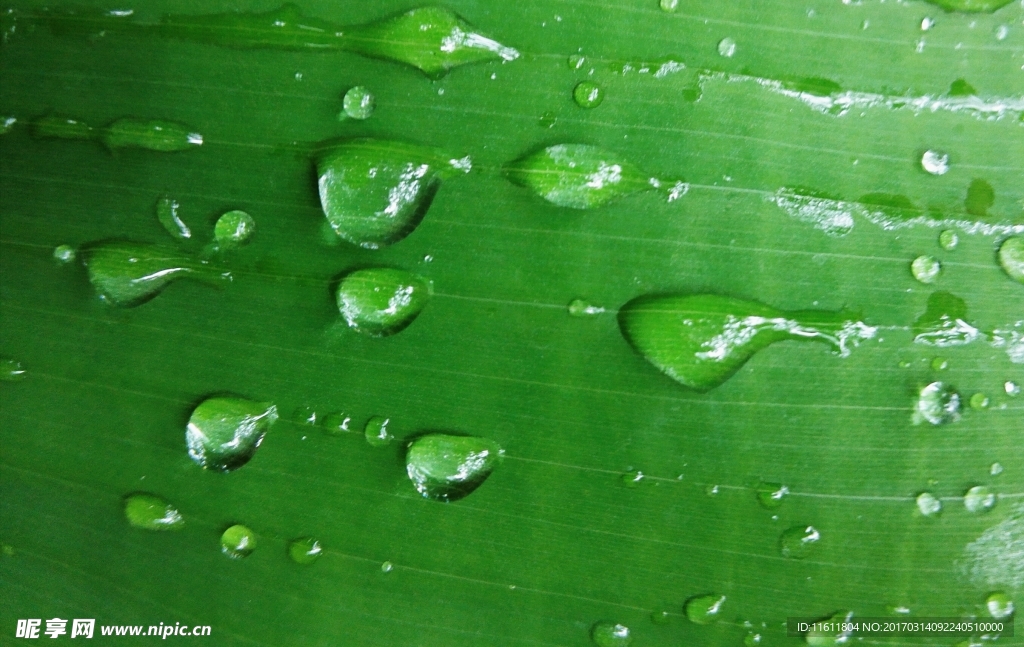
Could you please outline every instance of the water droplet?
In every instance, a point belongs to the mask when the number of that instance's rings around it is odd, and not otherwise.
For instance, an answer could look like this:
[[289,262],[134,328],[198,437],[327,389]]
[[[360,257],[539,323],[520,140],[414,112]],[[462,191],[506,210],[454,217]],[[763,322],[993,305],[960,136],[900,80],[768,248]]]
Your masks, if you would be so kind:
[[1000,24],[995,28],[994,33],[996,40],[1001,41],[1005,40],[1009,34],[1009,26],[1005,24]]
[[592,626],[591,631],[591,638],[594,644],[600,647],[626,647],[632,644],[632,638],[630,630],[627,626],[609,621],[599,621]]
[[959,240],[958,234],[952,230],[945,230],[940,233],[939,239],[939,243],[942,248],[948,251],[952,251],[958,246]]
[[928,2],[938,6],[947,11],[958,11],[964,13],[990,13],[1014,1],[1012,0],[925,0]]
[[955,421],[960,418],[961,406],[961,400],[959,394],[950,386],[942,382],[937,381],[929,384],[921,389],[915,408],[914,421],[918,424],[922,421],[926,421],[933,425],[940,425]]
[[989,614],[995,619],[1006,619],[1013,615],[1015,610],[1014,604],[1010,597],[1002,592],[994,592],[987,597],[986,602],[986,608]]
[[364,428],[364,436],[368,444],[374,447],[383,447],[389,445],[394,438],[387,429],[390,419],[382,416],[373,416],[367,422]]
[[320,417],[315,408],[308,406],[300,406],[295,411],[292,418],[295,422],[301,425],[314,426],[316,425]]
[[575,102],[582,108],[595,108],[603,102],[604,96],[603,90],[595,83],[588,81],[582,81],[575,86],[572,95]]
[[353,431],[352,427],[353,425],[351,416],[340,412],[328,414],[324,417],[322,425],[324,431],[330,434],[336,434],[347,433]]
[[965,507],[969,512],[976,513],[986,512],[992,509],[996,503],[996,496],[988,487],[982,486],[974,486],[967,490],[964,496],[964,503]]
[[[804,639],[808,647],[840,647],[849,643],[852,635],[852,629],[848,629],[853,618],[853,612],[839,612],[827,619],[827,623],[820,624],[818,629],[806,632]],[[826,631],[827,626],[842,629],[842,631]]]
[[990,401],[988,397],[983,393],[979,392],[972,395],[969,402],[971,407],[976,410],[982,410],[988,408]]
[[634,193],[664,188],[662,182],[645,174],[638,168],[616,154],[594,146],[573,144],[559,144],[530,154],[505,166],[504,175],[509,181],[528,189],[557,206],[578,209],[586,209],[599,207],[614,200]]
[[659,625],[668,625],[671,621],[671,616],[668,611],[664,610],[655,610],[650,614],[650,618],[653,623]]
[[586,58],[580,54],[573,54],[568,57],[567,62],[568,66],[570,70],[577,70],[582,69],[586,62]]
[[155,495],[143,493],[134,493],[124,497],[124,508],[125,516],[130,525],[137,528],[157,531],[181,529],[185,523],[183,517],[177,509],[165,500]]
[[407,473],[417,491],[426,498],[446,502],[461,499],[476,490],[489,476],[502,459],[504,452],[496,442],[485,438],[432,433],[415,439],[409,444],[406,455]]
[[849,347],[859,340],[873,338],[877,330],[860,322],[858,316],[848,312],[807,311],[788,313],[757,302],[709,294],[641,297],[620,308],[619,321],[623,336],[646,359],[671,378],[697,391],[707,391],[723,383],[736,372],[757,352],[779,340],[814,340],[828,343],[840,357],[850,354]]
[[758,501],[764,508],[773,509],[780,507],[785,496],[789,494],[789,490],[787,486],[776,483],[761,482],[756,489],[756,496]]
[[0,381],[6,381],[10,382],[17,381],[24,379],[26,372],[21,363],[12,358],[0,357]]
[[736,42],[731,38],[726,37],[722,39],[717,46],[717,50],[720,56],[730,58],[734,56],[737,46]]
[[701,625],[707,625],[718,619],[718,617],[726,600],[726,595],[708,594],[693,597],[687,600],[684,606],[684,612],[686,616],[691,622]]
[[922,155],[921,162],[921,166],[927,173],[938,176],[943,175],[949,171],[949,155],[933,150],[928,150]]
[[926,17],[921,20],[920,29],[923,31],[927,31],[931,29],[935,26],[935,20],[929,17]]
[[381,564],[381,569],[382,573],[390,573],[394,567],[393,563],[389,561],[386,561]]
[[995,193],[993,188],[987,181],[980,179],[973,179],[969,186],[964,203],[965,209],[968,213],[981,219],[988,215],[988,209],[994,205],[995,201]]
[[966,302],[948,292],[938,291],[930,295],[925,313],[915,321],[913,328],[914,342],[937,347],[944,347],[968,345],[982,336],[981,332],[968,322]]
[[127,307],[141,304],[154,297],[169,284],[178,278],[190,278],[217,285],[231,281],[230,274],[217,271],[204,263],[152,244],[112,241],[92,245],[82,251],[90,282],[103,299],[114,305]]
[[189,228],[180,218],[178,214],[179,206],[178,202],[168,197],[161,197],[157,202],[155,207],[158,220],[165,230],[173,237],[180,240],[191,238],[191,232]]
[[221,542],[222,552],[229,557],[233,559],[238,559],[246,557],[252,553],[256,547],[256,537],[254,531],[243,525],[237,524],[231,526],[224,531],[221,537]]
[[898,362],[898,368],[904,369],[908,368],[912,365],[910,361],[905,360],[901,360],[902,361]]
[[369,336],[383,337],[395,334],[403,330],[413,322],[423,309],[432,295],[432,284],[422,277],[402,270],[387,268],[370,268],[350,273],[339,283],[336,293],[337,304],[340,312],[349,327]]
[[999,249],[998,256],[1000,264],[1006,274],[1014,280],[1020,283],[1024,283],[1024,237],[1014,236],[1003,241]]
[[1006,381],[1004,384],[1004,390],[1007,395],[1011,397],[1014,397],[1018,395],[1022,392],[1021,386],[1016,383],[1012,381]]
[[757,647],[761,644],[763,639],[762,634],[758,633],[750,632],[745,637],[743,642],[744,642],[745,647]]
[[920,38],[916,43],[915,48],[915,53],[921,53],[925,50],[926,42],[924,38]]
[[717,496],[720,491],[719,485],[715,484],[710,484],[705,487],[705,494],[708,496]]
[[638,470],[629,471],[621,476],[621,481],[624,486],[630,488],[636,488],[643,480],[645,476],[642,472]]
[[[12,116],[0,116],[0,135],[10,132],[18,120]],[[4,37],[3,36],[2,32],[0,32],[0,38]]]
[[289,543],[288,550],[289,557],[296,563],[305,565],[313,563],[322,555],[323,549],[319,541],[312,537],[303,537],[294,540]]
[[605,309],[601,307],[595,306],[581,299],[575,299],[568,304],[568,311],[571,316],[578,317],[583,317],[596,315],[604,313]]
[[327,148],[318,158],[317,167],[320,199],[326,218],[339,237],[364,248],[375,249],[392,244],[404,238],[416,228],[425,215],[442,181],[458,171],[468,172],[471,166],[467,157],[458,159],[424,147],[393,141],[358,139]]
[[677,10],[678,4],[678,0],[660,0],[659,5],[662,10],[666,12],[673,12]]
[[76,257],[76,252],[74,248],[69,245],[60,245],[55,248],[53,252],[53,258],[59,262],[59,263],[66,264],[73,262]]
[[999,475],[1004,471],[1004,467],[998,462],[994,462],[990,467],[990,475],[995,476]]
[[343,98],[343,112],[339,116],[339,120],[345,117],[358,120],[364,120],[369,118],[373,114],[375,107],[375,97],[365,86],[356,86],[349,89],[345,94]]
[[942,509],[942,504],[940,499],[928,492],[923,492],[916,497],[916,502],[918,509],[923,516],[930,517],[939,514]]
[[915,258],[911,265],[911,271],[915,279],[922,283],[929,284],[934,282],[937,278],[941,271],[941,265],[939,261],[931,256],[923,255]]
[[811,554],[820,538],[820,532],[812,526],[792,526],[781,534],[779,542],[779,550],[783,557],[794,559],[802,559]]
[[229,249],[240,246],[248,242],[255,230],[255,220],[247,213],[240,210],[232,210],[221,215],[216,222],[214,230],[214,238],[221,249]]
[[207,469],[228,472],[243,466],[252,458],[270,427],[278,419],[277,408],[273,404],[234,397],[211,397],[196,407],[191,416],[186,429],[186,444],[189,456],[197,463]]
[[936,371],[946,370],[949,366],[948,362],[945,358],[941,357],[937,357],[932,360],[931,364],[931,368]]
[[555,124],[557,120],[556,114],[551,111],[546,111],[540,118],[538,123],[541,127],[546,128],[552,128]]

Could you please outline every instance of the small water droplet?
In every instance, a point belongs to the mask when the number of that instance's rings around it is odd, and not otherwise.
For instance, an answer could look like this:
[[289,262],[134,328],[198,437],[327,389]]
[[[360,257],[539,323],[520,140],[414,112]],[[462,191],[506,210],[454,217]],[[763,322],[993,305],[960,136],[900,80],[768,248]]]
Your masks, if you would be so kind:
[[184,524],[184,518],[176,508],[163,499],[155,495],[143,493],[133,493],[124,498],[124,510],[125,516],[130,525],[141,529],[158,531],[169,530],[180,530]]
[[[11,130],[18,121],[16,117],[10,116],[0,116],[0,135],[5,134]],[[0,33],[0,38],[4,37]]]
[[65,264],[73,262],[76,257],[76,251],[72,246],[64,244],[66,245],[60,245],[55,248],[53,252],[53,258],[60,263]]
[[364,334],[375,337],[385,337],[401,332],[414,321],[429,301],[432,294],[432,284],[422,277],[406,271],[389,268],[370,268],[353,272],[340,281],[336,291],[337,306],[343,318],[349,327]]
[[255,220],[247,213],[240,210],[232,210],[221,215],[216,222],[214,229],[214,237],[221,249],[229,249],[240,246],[248,242],[255,230]]
[[969,402],[971,407],[976,410],[982,410],[988,408],[990,404],[990,399],[983,393],[979,392],[972,395]]
[[922,283],[929,284],[934,282],[938,277],[941,271],[941,265],[939,261],[931,256],[923,255],[916,258],[911,264],[911,271],[915,279]]
[[761,644],[763,639],[762,634],[758,633],[750,632],[745,637],[743,642],[744,642],[745,647],[757,647]]
[[923,492],[916,497],[916,502],[918,509],[922,515],[929,517],[934,516],[940,513],[942,509],[942,505],[941,500],[929,492]]
[[976,513],[982,513],[991,510],[996,504],[996,496],[987,486],[974,486],[967,490],[964,496],[964,503],[965,507],[969,512]]
[[630,630],[627,626],[620,624],[607,621],[599,621],[593,625],[590,632],[593,643],[599,647],[626,647],[632,644],[632,638]]
[[324,431],[330,434],[335,434],[348,433],[354,430],[352,428],[353,425],[351,416],[341,412],[337,412],[329,414],[323,418],[322,427]]
[[10,382],[17,381],[24,379],[26,372],[21,363],[12,358],[0,357],[0,381],[6,381]]
[[166,231],[173,237],[180,240],[191,238],[191,232],[189,228],[181,219],[178,214],[180,206],[177,201],[165,196],[158,199],[155,208],[157,219]]
[[592,316],[604,313],[605,309],[601,307],[595,306],[582,299],[575,299],[568,304],[568,312],[571,316],[580,317]]
[[728,58],[734,57],[737,47],[737,43],[731,38],[727,37],[718,42],[717,49],[719,55]]
[[383,447],[388,445],[392,442],[393,437],[387,429],[390,419],[382,416],[373,416],[367,422],[364,428],[364,435],[367,443],[374,447]]
[[406,456],[407,473],[417,491],[426,498],[447,502],[461,499],[476,490],[489,476],[502,459],[504,452],[498,444],[486,438],[433,433],[416,438],[408,446]]
[[1004,619],[1008,618],[1014,614],[1015,608],[1013,601],[1008,595],[1002,592],[994,592],[987,597],[985,606],[989,614],[995,619]]
[[990,467],[990,475],[995,476],[999,475],[1004,471],[1004,467],[998,462],[994,462]]
[[936,21],[930,17],[926,17],[921,20],[920,26],[921,31],[927,31],[931,29],[936,25]]
[[307,406],[300,406],[295,411],[292,418],[298,424],[310,426],[315,426],[320,418],[319,414],[313,407]]
[[662,11],[669,12],[673,12],[677,10],[678,6],[678,0],[660,0],[659,5]]
[[1014,236],[1003,241],[999,248],[998,257],[1001,267],[1008,276],[1019,283],[1024,283],[1024,237]]
[[256,537],[254,531],[243,525],[237,524],[229,527],[224,531],[221,537],[221,544],[222,552],[231,559],[240,559],[248,556],[256,549]]
[[959,236],[954,230],[945,230],[940,233],[939,240],[939,245],[945,250],[950,251],[955,250],[959,243]]
[[705,494],[708,496],[717,496],[720,491],[720,486],[716,484],[712,484],[705,487]]
[[817,626],[820,627],[807,632],[804,637],[806,644],[810,647],[840,647],[849,643],[853,632],[851,626],[853,612],[838,612]]
[[999,24],[995,29],[994,33],[996,40],[1001,41],[1005,40],[1009,34],[1009,26],[1005,24]]
[[1016,383],[1012,381],[1006,381],[1004,384],[1004,390],[1007,395],[1011,397],[1015,397],[1020,394],[1022,390],[1021,386]]
[[949,155],[935,150],[928,150],[923,153],[921,160],[921,168],[931,175],[941,176],[949,171]]
[[298,72],[294,73],[294,79],[297,81],[302,81],[303,79],[303,75],[301,72]]
[[867,30],[870,26],[870,21],[868,20],[863,20],[861,24],[861,29],[863,30]]
[[671,616],[668,611],[664,610],[655,610],[650,614],[650,618],[653,623],[659,625],[668,625],[671,621]]
[[636,488],[643,480],[645,476],[642,471],[636,470],[626,472],[626,473],[621,476],[621,481],[624,486],[628,488]]
[[926,421],[933,425],[940,425],[955,421],[960,418],[961,406],[961,400],[959,395],[952,387],[942,382],[938,381],[929,384],[920,391],[915,410],[915,421],[921,420]]
[[354,86],[347,91],[344,96],[342,101],[343,109],[339,116],[339,120],[346,118],[361,120],[367,119],[373,114],[375,107],[375,98],[368,88],[361,86]]
[[701,625],[707,625],[717,620],[720,613],[726,600],[726,596],[714,594],[707,594],[693,597],[687,600],[684,606],[684,612],[686,616],[691,622]]
[[771,509],[775,509],[781,506],[785,496],[789,494],[789,490],[787,486],[777,483],[761,482],[756,489],[756,496],[758,501],[764,508]]
[[268,430],[278,417],[276,405],[265,402],[259,402],[237,397],[210,397],[195,408],[187,425],[185,438],[189,456],[205,469],[227,472],[240,468],[251,460]]
[[573,99],[580,107],[589,109],[598,107],[603,101],[604,97],[604,93],[600,86],[590,81],[582,81],[575,86],[572,93]]
[[381,573],[391,573],[394,568],[393,562],[386,561],[381,564]]
[[582,69],[586,62],[586,58],[581,54],[573,54],[568,57],[567,62],[568,66],[570,70],[577,70]]
[[540,127],[547,128],[552,128],[555,124],[557,120],[557,117],[555,113],[551,111],[547,111],[539,118],[538,123]]
[[313,563],[322,555],[323,549],[319,541],[312,537],[303,537],[294,540],[289,543],[288,550],[289,557],[296,563],[305,565]]
[[904,360],[902,360],[898,362],[898,367],[902,369],[904,369],[908,368],[912,365],[910,361]]
[[821,537],[819,531],[812,526],[801,525],[791,527],[782,533],[779,540],[779,550],[783,557],[794,559],[802,559],[811,554]]

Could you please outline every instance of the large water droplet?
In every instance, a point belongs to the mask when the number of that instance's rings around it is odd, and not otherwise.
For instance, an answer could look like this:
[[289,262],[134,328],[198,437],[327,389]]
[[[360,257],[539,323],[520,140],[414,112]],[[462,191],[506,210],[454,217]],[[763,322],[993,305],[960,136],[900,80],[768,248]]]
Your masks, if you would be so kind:
[[911,264],[911,271],[915,279],[922,283],[929,284],[934,282],[938,277],[941,271],[941,265],[939,261],[931,256],[923,255],[916,258]]
[[959,420],[962,405],[960,396],[952,387],[940,381],[928,384],[921,389],[915,406],[914,417],[914,422],[926,421],[933,425],[940,425]]
[[1003,241],[999,248],[998,257],[1001,266],[1006,274],[1014,280],[1020,283],[1024,283],[1024,237],[1014,236]]
[[687,618],[693,623],[703,625],[709,624],[717,620],[720,613],[726,600],[726,595],[708,594],[693,597],[686,601],[684,608],[684,612]]
[[393,435],[388,431],[388,425],[391,419],[380,416],[373,416],[367,422],[364,428],[364,436],[368,444],[374,447],[383,447],[389,445],[393,439]]
[[294,540],[289,543],[288,550],[289,557],[296,563],[306,565],[314,562],[323,554],[323,549],[319,541],[312,537],[303,537]]
[[432,284],[422,277],[402,270],[387,268],[370,268],[350,273],[339,283],[336,293],[336,299],[339,310],[349,327],[370,336],[383,337],[398,333],[412,323],[428,302],[432,293]]
[[582,81],[575,86],[572,93],[574,101],[582,108],[595,108],[603,102],[604,92],[600,86],[590,81]]
[[496,442],[485,438],[432,433],[413,440],[408,447],[406,457],[407,474],[418,492],[426,498],[441,501],[453,501],[463,498],[479,487],[488,477],[501,460],[504,452]]
[[11,382],[23,380],[27,372],[20,362],[12,358],[0,357],[0,381],[7,381]]
[[812,553],[821,536],[818,530],[812,526],[801,526],[793,526],[782,533],[779,540],[779,550],[783,557],[794,559],[803,559]]
[[182,529],[184,523],[184,518],[176,508],[163,499],[155,495],[143,493],[133,493],[124,498],[124,508],[125,516],[130,525],[141,529],[158,531]]
[[968,489],[964,496],[964,503],[965,507],[969,512],[976,513],[980,513],[989,511],[996,505],[997,499],[995,494],[986,486],[975,486]]
[[427,148],[395,141],[357,139],[329,147],[317,159],[320,199],[326,218],[338,236],[352,243],[366,248],[375,249],[395,243],[410,234],[424,217],[442,181],[457,171],[468,172],[471,166],[468,158],[454,159]]
[[339,118],[344,117],[359,120],[363,120],[367,119],[372,115],[375,108],[375,98],[368,88],[361,86],[356,86],[349,89],[345,94],[343,98],[343,111]]
[[987,597],[986,602],[986,609],[991,616],[995,619],[1005,619],[1009,618],[1014,614],[1015,608],[1012,599],[1006,594],[1002,592],[994,592]]
[[756,494],[758,502],[764,507],[768,509],[775,509],[781,506],[785,496],[789,494],[789,488],[783,484],[762,482],[756,487]]
[[592,626],[591,631],[591,638],[594,644],[600,647],[627,647],[632,644],[632,638],[630,630],[627,626],[609,621],[599,621]]
[[189,455],[195,462],[207,469],[228,472],[243,466],[253,457],[265,434],[278,417],[276,406],[270,403],[253,401],[236,397],[212,397],[199,404],[191,415],[186,431],[186,443]]
[[662,188],[662,182],[647,175],[634,165],[622,159],[616,154],[594,146],[575,144],[560,144],[543,149],[506,165],[504,174],[511,182],[529,189],[546,200],[558,206],[579,209],[587,209],[601,206],[613,200],[633,193]]
[[255,220],[247,213],[240,210],[232,210],[221,215],[216,222],[214,229],[214,236],[218,246],[222,249],[230,249],[246,244],[255,231]]
[[221,286],[231,280],[230,274],[218,271],[207,264],[156,245],[119,241],[112,241],[91,245],[82,251],[90,282],[104,300],[119,306],[131,306],[138,305],[154,297],[169,284],[178,278],[190,278]]
[[934,175],[943,175],[949,171],[949,155],[935,150],[929,150],[922,154],[921,163],[922,168],[928,173]]
[[925,0],[931,4],[936,5],[950,12],[975,13],[991,13],[1006,5],[1010,4],[1013,0]]
[[727,37],[718,42],[717,49],[719,55],[723,57],[730,58],[734,56],[737,46],[736,42],[731,38]]
[[248,556],[256,549],[256,536],[254,532],[244,525],[237,524],[229,527],[224,531],[221,537],[221,544],[222,552],[227,556],[233,559],[240,559]]
[[785,340],[814,340],[827,343],[842,357],[849,353],[849,345],[874,336],[877,330],[860,322],[859,317],[848,312],[805,311],[799,312],[784,312],[758,302],[707,294],[700,295],[640,297],[623,306],[619,314],[620,327],[624,336],[640,354],[671,378],[697,391],[707,391],[725,382],[757,352],[773,343]]
[[191,232],[189,228],[181,219],[178,214],[179,206],[178,202],[168,197],[161,197],[157,202],[155,208],[158,220],[165,230],[173,237],[180,240],[191,238]]
[[938,515],[942,509],[942,504],[940,499],[928,492],[923,492],[916,497],[916,501],[917,507],[921,514],[927,517]]

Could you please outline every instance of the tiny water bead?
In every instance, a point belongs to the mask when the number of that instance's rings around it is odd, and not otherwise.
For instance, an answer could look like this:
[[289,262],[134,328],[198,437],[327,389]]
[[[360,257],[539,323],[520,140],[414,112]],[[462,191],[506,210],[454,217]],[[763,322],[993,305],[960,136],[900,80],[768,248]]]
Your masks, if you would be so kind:
[[26,371],[20,362],[12,358],[4,357],[0,357],[0,381],[14,382],[24,379]]
[[168,197],[161,197],[157,202],[155,207],[157,218],[160,223],[167,232],[173,237],[180,240],[191,238],[191,232],[189,228],[181,219],[178,214],[180,206],[178,202]]
[[224,531],[221,537],[221,544],[222,552],[231,559],[240,559],[248,556],[256,549],[256,536],[254,532],[244,525],[237,524],[229,527]]
[[288,546],[288,555],[295,563],[306,565],[313,563],[322,555],[323,549],[319,541],[312,537],[303,537],[291,541]]
[[1013,397],[1018,395],[1023,391],[1020,385],[1012,381],[1006,381],[1004,384],[1004,391],[1008,396]]
[[592,626],[590,634],[592,642],[599,647],[626,647],[632,644],[633,639],[629,628],[624,625],[607,621],[599,621]]
[[665,610],[655,610],[650,614],[650,618],[653,623],[659,625],[668,625],[671,621],[671,616],[669,612]]
[[709,624],[717,620],[720,613],[726,600],[726,596],[714,594],[707,594],[693,597],[687,600],[684,606],[684,612],[687,618],[692,622],[696,624],[703,625]]
[[139,305],[154,297],[172,282],[180,278],[188,278],[216,285],[222,285],[231,281],[231,273],[221,272],[205,263],[153,244],[118,241],[109,241],[88,246],[82,253],[89,280],[102,299],[114,305],[126,307]]
[[995,462],[991,464],[989,472],[991,476],[996,476],[1000,474],[1005,470],[1001,463]]
[[557,117],[555,113],[551,111],[545,111],[541,116],[538,121],[539,126],[543,128],[552,128],[555,124],[557,120]]
[[931,365],[932,370],[939,371],[946,370],[949,366],[949,362],[945,358],[941,357],[937,357],[932,360]]
[[359,120],[364,120],[369,118],[373,114],[375,107],[375,98],[368,88],[361,86],[356,86],[349,89],[345,94],[343,98],[343,110],[338,118],[349,118]]
[[969,402],[972,409],[981,410],[988,408],[990,404],[990,399],[983,393],[979,392],[972,395]]
[[669,12],[673,12],[677,10],[679,0],[660,0],[659,5],[662,11]]
[[853,616],[852,612],[841,611],[822,622],[815,624],[815,628],[805,634],[804,639],[808,647],[839,647],[850,643],[853,631],[851,623]]
[[204,401],[193,411],[186,429],[186,444],[189,456],[203,468],[223,472],[229,472],[243,466],[252,458],[270,427],[278,419],[277,408],[272,403],[254,401],[237,397],[211,397]]
[[716,484],[710,484],[705,487],[705,494],[710,497],[717,496],[720,492],[720,486]]
[[1024,283],[1024,237],[1014,236],[1003,241],[999,248],[998,255],[999,262],[1002,268],[1007,275],[1014,280],[1020,283]]
[[926,517],[931,517],[940,513],[942,509],[942,504],[940,499],[928,492],[923,492],[916,497],[916,502],[919,512]]
[[172,505],[163,499],[155,495],[144,493],[133,493],[124,498],[124,511],[126,519],[131,526],[146,530],[160,531],[181,529],[184,525],[184,519],[180,512]]
[[221,249],[230,249],[246,244],[255,231],[255,220],[247,213],[240,210],[231,210],[221,215],[216,222],[214,229],[214,237],[217,244]]
[[582,108],[595,108],[601,104],[604,98],[604,92],[600,86],[590,81],[582,81],[575,86],[572,93],[573,98],[576,104]]
[[922,388],[916,403],[914,414],[914,421],[918,423],[925,421],[933,425],[941,425],[959,420],[961,413],[961,397],[951,386],[940,381],[935,381]]
[[337,412],[328,414],[323,418],[322,425],[323,430],[330,434],[336,434],[347,433],[354,431],[353,426],[352,417],[345,413]]
[[969,512],[976,513],[981,513],[989,511],[996,505],[997,499],[995,494],[986,486],[974,486],[967,490],[964,496],[964,503],[965,507]]
[[933,150],[927,150],[922,156],[920,161],[922,169],[928,173],[935,176],[943,175],[949,171],[949,155]]
[[844,357],[850,353],[849,347],[860,340],[875,337],[876,329],[861,322],[859,315],[847,311],[833,312],[815,310],[786,312],[758,302],[710,294],[640,297],[623,306],[618,314],[622,335],[645,359],[674,380],[694,390],[705,392],[722,384],[734,374],[756,353],[774,343],[786,340],[822,341],[831,346],[837,355]]
[[374,447],[383,447],[388,445],[392,442],[393,437],[388,430],[388,425],[391,419],[380,416],[373,416],[367,422],[364,428],[364,436],[368,444]]
[[734,56],[737,46],[736,42],[731,38],[726,37],[719,41],[717,48],[718,54],[723,57],[730,58]]
[[744,638],[743,642],[745,647],[758,647],[762,643],[763,639],[762,634],[753,632],[749,632]]
[[299,406],[292,415],[292,420],[300,425],[315,426],[320,419],[320,415],[313,406]]
[[320,200],[326,218],[337,235],[349,242],[372,250],[395,243],[404,238],[418,226],[427,212],[442,181],[458,172],[467,173],[471,170],[471,160],[467,157],[457,159],[432,149],[403,142],[371,139],[356,139],[327,147],[316,159]]
[[760,482],[756,488],[756,495],[758,503],[763,507],[769,509],[775,509],[781,506],[784,498],[789,494],[789,488],[784,485],[776,483]]
[[574,54],[567,57],[567,62],[569,69],[574,71],[579,70],[583,68],[587,61],[586,57],[581,54]]
[[939,261],[931,256],[923,255],[916,258],[911,264],[911,272],[915,279],[922,283],[929,284],[934,282],[938,277],[941,271],[941,265]]
[[67,264],[73,262],[77,255],[76,251],[71,245],[58,245],[53,252],[53,258],[58,262],[62,264]]
[[393,562],[386,561],[381,564],[381,572],[386,574],[391,572],[394,568]]
[[336,300],[339,311],[349,327],[361,333],[374,337],[383,337],[395,334],[403,330],[413,322],[430,300],[432,293],[432,284],[421,276],[402,270],[387,268],[369,268],[351,273],[340,281],[336,291]]
[[502,459],[504,452],[496,442],[486,438],[433,433],[414,439],[408,446],[406,454],[407,473],[417,491],[425,498],[447,502],[461,499],[476,490],[489,476]]
[[945,250],[950,251],[955,250],[959,243],[959,236],[954,230],[943,230],[939,236],[939,245]]
[[568,313],[574,317],[583,317],[592,316],[604,313],[605,309],[602,307],[595,306],[584,300],[580,299],[575,299],[568,304]]
[[17,118],[12,116],[0,116],[0,135],[10,132],[17,122]]
[[821,538],[820,532],[813,526],[800,525],[791,527],[782,533],[779,540],[779,546],[780,554],[784,557],[794,559],[803,559],[811,554]]
[[621,481],[624,486],[628,488],[635,488],[644,480],[645,476],[642,471],[637,470],[629,471],[621,476]]
[[987,597],[985,605],[986,609],[991,617],[995,619],[1006,619],[1014,615],[1015,607],[1011,598],[1006,594],[1002,592],[994,592]]

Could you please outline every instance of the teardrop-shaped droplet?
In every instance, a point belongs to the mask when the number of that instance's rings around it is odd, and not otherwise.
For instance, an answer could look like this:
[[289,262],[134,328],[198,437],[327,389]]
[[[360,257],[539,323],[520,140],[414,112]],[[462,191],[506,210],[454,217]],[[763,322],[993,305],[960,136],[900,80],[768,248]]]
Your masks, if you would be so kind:
[[1019,283],[1024,283],[1024,237],[1014,236],[1003,241],[999,248],[998,257],[1001,267],[1008,276]]
[[215,223],[214,236],[218,246],[222,249],[231,249],[243,245],[249,241],[255,231],[255,221],[246,211],[232,210],[221,215]]
[[630,630],[627,626],[621,624],[608,621],[599,621],[592,626],[590,634],[592,642],[599,647],[627,647],[632,644],[633,640]]
[[366,248],[375,249],[395,243],[411,233],[424,217],[442,180],[458,170],[469,172],[471,165],[469,158],[451,159],[431,149],[401,142],[369,139],[357,139],[330,147],[316,160],[321,204],[327,220],[338,236],[352,243]]
[[859,321],[859,317],[848,312],[805,311],[801,312],[784,312],[758,302],[708,294],[699,295],[640,297],[623,306],[619,314],[620,328],[625,338],[646,359],[667,375],[684,385],[699,391],[707,391],[723,383],[737,371],[757,352],[776,342],[787,340],[808,340],[826,342],[841,356],[847,355],[851,344],[874,337],[876,329]]
[[387,268],[370,268],[351,273],[341,280],[336,291],[336,297],[339,310],[349,327],[368,335],[378,337],[388,336],[399,332],[411,324],[428,302],[432,293],[432,284],[422,277],[402,270]]
[[288,544],[288,553],[290,558],[296,563],[306,565],[313,563],[323,554],[323,548],[319,541],[312,537],[303,537],[292,541]]
[[127,148],[140,148],[157,151],[168,152],[189,150],[203,143],[202,135],[184,125],[169,121],[159,120],[147,120],[131,118],[122,118],[104,128],[101,135],[102,142],[110,149]]
[[278,418],[277,408],[273,404],[234,397],[212,397],[198,405],[191,416],[186,429],[186,444],[189,456],[204,468],[217,471],[228,472],[245,465],[254,455],[269,428]]
[[925,0],[931,4],[936,5],[949,12],[974,13],[991,13],[1006,5],[1010,4],[1013,0]]
[[686,601],[684,608],[684,613],[690,621],[696,624],[704,625],[709,624],[717,620],[720,613],[726,600],[726,595],[708,594],[694,597]]
[[504,452],[496,442],[482,437],[452,435],[439,433],[432,433],[415,439],[408,446],[406,457],[407,473],[417,491],[426,498],[441,501],[453,501],[463,498],[479,487],[489,476],[502,459]]
[[802,559],[811,554],[819,541],[821,536],[818,530],[812,526],[801,526],[790,527],[780,535],[779,544],[780,554],[784,557],[794,559]]
[[191,278],[218,285],[230,282],[230,274],[218,271],[205,263],[153,244],[118,241],[110,241],[92,245],[83,251],[83,258],[90,282],[103,299],[117,306],[131,306],[138,305],[152,298],[173,281],[180,278]]
[[133,493],[124,498],[124,513],[129,524],[137,528],[156,531],[175,530],[181,529],[184,524],[184,518],[176,508],[163,499],[155,495],[144,493]]
[[937,347],[959,346],[969,344],[982,337],[981,331],[969,322],[966,303],[963,299],[944,291],[939,291],[930,295],[925,312],[915,322],[913,326],[914,342]]
[[89,140],[96,136],[94,128],[86,123],[74,118],[60,115],[49,115],[33,120],[30,127],[30,132],[33,137],[43,139],[56,139]]
[[178,202],[168,197],[162,197],[157,201],[156,208],[156,212],[158,220],[163,227],[171,236],[177,239],[188,239],[192,236],[189,228],[181,219],[178,214],[180,206]]
[[598,207],[618,198],[635,193],[663,187],[661,181],[646,174],[629,162],[622,159],[616,154],[594,146],[578,144],[558,144],[533,153],[509,164],[504,169],[504,174],[511,182],[528,189],[557,206],[578,209],[588,209]]
[[243,525],[237,524],[231,526],[225,530],[221,537],[221,548],[223,553],[230,558],[235,559],[240,559],[248,556],[255,550],[257,542],[255,533],[249,528]]

